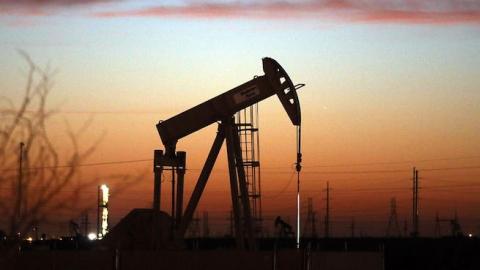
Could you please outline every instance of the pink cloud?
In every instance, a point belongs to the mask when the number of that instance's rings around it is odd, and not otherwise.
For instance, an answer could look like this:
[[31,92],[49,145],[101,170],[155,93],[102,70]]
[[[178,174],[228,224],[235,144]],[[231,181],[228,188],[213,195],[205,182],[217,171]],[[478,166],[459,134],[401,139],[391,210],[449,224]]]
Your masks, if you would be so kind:
[[[156,6],[133,10],[101,12],[94,14],[99,17],[180,17],[191,18],[251,18],[260,19],[265,18],[269,19],[274,18],[281,18],[294,15],[297,16],[303,13],[311,13],[313,8],[318,12],[320,7],[315,4],[304,3],[302,4],[296,4],[285,2],[269,2],[265,4],[260,2],[247,4],[238,3],[226,4],[212,3],[208,2],[206,3],[198,3],[182,6]],[[325,5],[322,9],[328,9]]]
[[99,3],[111,2],[114,0],[0,0],[0,14],[16,15],[33,16],[47,16],[55,13],[55,12],[66,8],[91,5]]
[[[171,17],[190,19],[254,19],[258,20],[309,19],[330,20],[357,23],[391,23],[414,24],[480,24],[480,1],[474,0],[399,0],[395,1],[379,0],[319,0],[277,1],[273,0],[267,1],[256,0],[247,2],[239,0],[230,2],[196,1],[188,1],[182,5],[157,5],[140,8],[133,8],[129,10],[110,10],[92,12],[92,16],[102,18],[125,17],[156,17],[160,18]],[[45,16],[53,14],[58,10],[67,9],[71,7],[91,5],[104,2],[116,3],[112,0],[0,0],[0,13],[6,13],[36,16]]]
[[0,0],[0,5],[23,6],[46,6],[51,5],[58,6],[81,5],[85,5],[94,3],[105,2],[110,2],[113,0]]
[[402,23],[425,24],[444,24],[467,23],[480,23],[480,11],[461,11],[439,12],[410,11],[383,10],[381,11],[370,12],[362,15],[357,18],[358,21],[371,22],[383,22]]
[[280,2],[267,2],[261,1],[245,3],[239,2],[228,3],[198,2],[181,6],[155,6],[132,10],[98,12],[93,15],[104,18],[115,17],[174,17],[200,19],[205,18],[229,18],[234,19],[238,18],[265,19],[265,20],[290,18],[297,19],[325,19],[352,22],[377,23],[433,24],[441,24],[480,23],[480,3],[467,0],[414,0],[392,1],[370,0],[363,1],[347,0],[318,0],[314,1]]

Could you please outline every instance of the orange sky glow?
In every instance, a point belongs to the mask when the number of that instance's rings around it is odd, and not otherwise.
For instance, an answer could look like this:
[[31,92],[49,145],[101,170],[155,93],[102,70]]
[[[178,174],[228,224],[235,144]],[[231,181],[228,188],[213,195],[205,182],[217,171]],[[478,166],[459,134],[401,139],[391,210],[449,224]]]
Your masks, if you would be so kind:
[[[395,6],[372,0],[370,5],[355,4],[358,1],[300,1],[300,5],[289,1],[268,5],[258,1],[213,4],[208,1],[171,1],[159,6],[149,1],[138,3],[134,1],[91,1],[87,3],[52,1],[42,6],[33,1],[2,1],[5,12],[0,12],[1,95],[18,104],[25,79],[25,66],[15,49],[25,50],[40,66],[48,63],[58,69],[48,106],[59,111],[48,121],[49,134],[62,153],[70,151],[65,122],[76,129],[91,117],[94,121],[80,140],[83,147],[102,137],[96,150],[81,169],[80,181],[94,179],[111,186],[111,223],[115,224],[132,209],[151,207],[153,183],[152,162],[153,150],[163,148],[154,125],[263,73],[260,58],[267,56],[274,58],[283,66],[294,82],[307,84],[298,93],[302,110],[303,169],[301,173],[302,217],[306,214],[306,198],[313,198],[319,231],[322,235],[325,210],[325,188],[328,180],[331,187],[333,236],[348,236],[350,223],[355,219],[358,234],[383,236],[388,222],[390,198],[396,197],[400,226],[411,226],[412,167],[420,170],[420,230],[427,235],[433,235],[435,213],[450,218],[457,212],[465,232],[480,233],[480,120],[480,79],[478,72],[480,65],[480,6],[466,0],[432,7],[432,1],[420,1],[418,6]],[[277,98],[273,96],[259,104],[260,122],[262,201],[264,225],[272,232],[274,218],[279,215],[293,224],[296,210],[295,147],[295,131]],[[214,235],[227,233],[230,203],[226,155],[224,146],[198,207],[198,213],[209,211]],[[177,150],[187,151],[186,198],[188,199],[218,128],[214,124],[179,141]],[[96,186],[90,186],[81,195],[80,205],[90,208],[91,217],[95,215]],[[79,219],[78,213],[61,213],[52,220],[52,231],[65,230],[69,219]],[[164,172],[162,210],[170,211],[170,173]],[[114,176],[128,175],[139,178],[126,187]],[[278,14],[286,9],[286,20]],[[63,196],[67,201],[69,196],[68,189]],[[125,161],[117,164],[94,164]]]

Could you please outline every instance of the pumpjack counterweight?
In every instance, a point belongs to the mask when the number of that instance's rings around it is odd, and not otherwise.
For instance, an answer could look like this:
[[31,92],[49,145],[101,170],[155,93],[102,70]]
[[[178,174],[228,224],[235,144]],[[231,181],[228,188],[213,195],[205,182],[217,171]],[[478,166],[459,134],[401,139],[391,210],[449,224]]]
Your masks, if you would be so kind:
[[[255,243],[252,216],[244,168],[241,145],[238,133],[238,128],[234,120],[234,114],[273,95],[278,96],[292,123],[299,127],[301,123],[300,106],[296,90],[304,85],[294,85],[285,70],[273,58],[262,58],[264,75],[254,77],[254,78],[228,91],[164,121],[160,121],[156,126],[166,152],[159,150],[154,150],[154,169],[155,177],[153,210],[160,211],[160,196],[162,171],[167,167],[171,167],[171,172],[178,175],[176,193],[172,192],[172,234],[173,240],[182,240],[190,223],[224,141],[226,140],[229,169],[232,204],[234,215],[236,240],[238,248],[255,249]],[[186,168],[186,152],[176,152],[176,141],[216,122],[219,122],[218,132],[191,196],[184,211],[183,207],[183,181]],[[172,190],[176,189],[173,183]]]

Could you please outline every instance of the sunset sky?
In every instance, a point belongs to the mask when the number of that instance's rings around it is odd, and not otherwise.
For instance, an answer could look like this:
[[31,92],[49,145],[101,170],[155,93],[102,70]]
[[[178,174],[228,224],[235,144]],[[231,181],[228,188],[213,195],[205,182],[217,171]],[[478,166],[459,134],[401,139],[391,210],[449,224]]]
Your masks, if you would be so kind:
[[[49,123],[51,135],[59,146],[65,145],[65,121],[76,127],[93,116],[94,122],[83,139],[85,145],[106,134],[89,163],[151,159],[154,149],[163,149],[155,124],[262,74],[261,57],[272,57],[282,65],[294,82],[307,84],[298,92],[302,111],[303,151],[302,202],[313,196],[320,235],[323,229],[326,181],[331,185],[333,235],[347,235],[351,219],[355,219],[358,234],[383,235],[388,221],[390,198],[396,197],[400,222],[411,226],[411,172],[414,165],[421,171],[421,232],[428,235],[433,232],[435,212],[449,219],[457,212],[464,230],[480,234],[480,32],[480,2],[472,0],[416,0],[384,1],[380,0],[244,1],[161,1],[0,0],[0,94],[16,102],[20,101],[25,81],[26,65],[16,50],[24,50],[40,66],[48,65],[58,70],[48,107],[59,110]],[[265,222],[269,228],[277,215],[282,215],[293,224],[295,213],[295,186],[292,176],[295,159],[295,131],[277,98],[273,97],[260,103],[260,131],[263,202]],[[98,177],[111,186],[114,195],[117,183],[107,175],[147,173],[144,179],[112,198],[111,209],[113,224],[135,207],[151,207],[153,180],[150,160],[129,163],[84,167],[82,177]],[[228,178],[224,149],[221,154],[199,206],[199,212],[209,211],[214,232],[221,236],[227,229],[227,213],[230,209]],[[191,191],[215,135],[217,126],[213,125],[179,141],[178,150],[187,150],[187,195]],[[163,207],[168,207],[168,185],[164,185]],[[94,201],[97,187],[92,187],[88,200]],[[451,229],[444,224],[445,234]]]

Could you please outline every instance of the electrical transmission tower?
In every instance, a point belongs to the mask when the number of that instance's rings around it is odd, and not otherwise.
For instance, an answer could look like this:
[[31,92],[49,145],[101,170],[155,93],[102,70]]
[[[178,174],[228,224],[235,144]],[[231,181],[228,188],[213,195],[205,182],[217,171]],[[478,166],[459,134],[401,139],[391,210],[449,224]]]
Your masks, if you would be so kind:
[[235,123],[237,127],[241,148],[246,181],[248,189],[248,197],[250,201],[251,211],[251,218],[252,216],[254,230],[256,235],[262,235],[262,214],[261,191],[260,157],[259,128],[258,102],[255,104],[236,113],[235,118]]
[[327,186],[325,190],[326,194],[326,206],[325,223],[325,238],[329,238],[330,236],[330,190],[329,183],[327,180]]
[[412,204],[412,227],[413,225],[412,232],[412,237],[418,237],[419,235],[419,204],[418,206],[419,200],[419,195],[418,197],[419,189],[419,182],[418,171],[414,166],[413,171],[413,185],[412,189],[413,193]]
[[304,236],[308,236],[312,238],[316,238],[317,237],[316,224],[316,213],[313,208],[313,200],[310,196],[308,199],[307,211],[307,215],[306,220],[303,231],[304,235]]
[[451,236],[454,237],[462,236],[463,234],[459,221],[457,213],[457,211],[455,211],[454,217],[449,219],[441,218],[439,216],[438,212],[436,213],[435,224],[435,235],[436,237],[440,237],[442,236],[440,223],[444,222],[449,223],[451,231]]
[[392,197],[390,201],[390,215],[387,228],[386,235],[387,237],[396,236],[400,237],[401,235],[401,230],[398,222],[397,209],[396,202],[396,198]]

